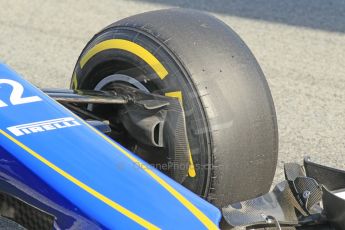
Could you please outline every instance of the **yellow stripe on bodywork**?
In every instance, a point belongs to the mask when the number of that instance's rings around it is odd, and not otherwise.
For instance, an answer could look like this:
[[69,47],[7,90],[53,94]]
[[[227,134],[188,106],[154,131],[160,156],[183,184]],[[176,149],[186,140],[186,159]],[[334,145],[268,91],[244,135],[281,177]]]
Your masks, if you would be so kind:
[[[195,177],[196,175],[196,173],[194,163],[192,158],[192,154],[189,145],[188,146],[189,158],[189,162],[188,175],[191,177]],[[165,93],[165,96],[170,97],[177,98],[179,101],[181,105],[183,105],[183,101],[182,92],[180,91],[174,91],[176,92],[171,92]]]
[[106,197],[90,187],[77,179],[63,170],[46,159],[13,137],[2,130],[0,130],[0,133],[7,138],[23,149],[37,159],[58,173],[62,176],[93,196],[105,203],[114,209],[127,217],[137,223],[143,227],[147,229],[159,229],[158,227],[152,224],[134,213],[117,203]]
[[196,217],[200,220],[200,221],[206,228],[210,230],[214,230],[219,229],[214,222],[213,222],[201,211],[188,200],[181,194],[177,191],[163,179],[160,177],[149,168],[147,167],[143,164],[137,159],[128,152],[123,147],[119,145],[97,130],[82,120],[81,121],[92,129],[104,139],[122,153],[126,156],[147,173],[162,186],[180,202]]
[[122,39],[111,39],[99,43],[93,47],[81,58],[80,63],[80,67],[83,68],[84,66],[92,57],[100,52],[111,49],[118,49],[127,51],[134,54],[146,62],[156,73],[160,78],[160,79],[164,79],[167,76],[168,72],[158,59],[147,50],[143,47],[131,41],[126,40]]
[[209,230],[217,230],[219,229],[215,223],[213,222],[201,211],[187,199],[170,185],[166,181],[160,177],[149,168],[144,165],[124,148],[120,145],[113,141],[108,137],[93,127],[73,113],[70,113],[75,117],[81,122],[87,126],[114,147],[127,157],[139,167],[147,173],[164,188],[178,200],[182,204],[197,218],[198,218],[203,225]]

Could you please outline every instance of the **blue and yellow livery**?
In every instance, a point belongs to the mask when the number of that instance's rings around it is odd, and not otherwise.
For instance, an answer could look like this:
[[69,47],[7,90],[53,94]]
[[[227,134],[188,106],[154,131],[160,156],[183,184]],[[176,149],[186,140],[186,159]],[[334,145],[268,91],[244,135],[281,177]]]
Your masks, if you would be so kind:
[[54,220],[53,226],[57,229],[73,229],[77,228],[88,229],[217,229],[221,214],[218,209],[163,174],[120,145],[101,133],[26,81],[6,66],[1,63],[0,68],[0,149],[1,159],[0,170],[2,183],[1,192],[10,193],[17,198],[52,216]]

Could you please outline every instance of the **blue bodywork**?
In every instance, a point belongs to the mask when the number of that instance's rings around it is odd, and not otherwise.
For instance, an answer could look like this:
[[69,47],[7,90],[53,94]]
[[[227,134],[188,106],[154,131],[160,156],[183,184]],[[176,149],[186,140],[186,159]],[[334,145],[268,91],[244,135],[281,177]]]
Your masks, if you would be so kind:
[[[217,229],[221,216],[220,211],[215,207],[174,181],[90,126],[4,65],[0,64],[0,190],[8,192],[55,217],[55,229],[156,229]],[[18,83],[24,88],[22,94],[16,85],[9,84],[7,80]]]

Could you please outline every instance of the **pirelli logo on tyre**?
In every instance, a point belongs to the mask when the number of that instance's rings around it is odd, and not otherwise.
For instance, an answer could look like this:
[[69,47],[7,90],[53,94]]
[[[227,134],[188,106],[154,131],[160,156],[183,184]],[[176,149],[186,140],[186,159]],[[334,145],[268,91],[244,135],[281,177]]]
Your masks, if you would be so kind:
[[50,120],[42,121],[31,123],[23,124],[15,126],[8,127],[7,129],[16,136],[30,135],[31,134],[50,131],[55,131],[53,130],[68,128],[81,125],[75,118],[71,117],[66,117],[64,118],[54,119]]

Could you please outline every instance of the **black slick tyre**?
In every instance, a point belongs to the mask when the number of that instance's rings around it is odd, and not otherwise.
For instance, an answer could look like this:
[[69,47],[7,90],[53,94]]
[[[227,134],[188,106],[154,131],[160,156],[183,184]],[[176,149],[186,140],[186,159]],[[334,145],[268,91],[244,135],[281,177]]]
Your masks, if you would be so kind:
[[272,182],[275,171],[278,151],[278,136],[276,116],[272,97],[264,75],[256,60],[248,48],[235,32],[224,23],[212,16],[197,11],[180,9],[170,9],[144,13],[121,20],[107,27],[94,36],[86,46],[79,58],[74,71],[71,88],[92,89],[103,79],[113,74],[123,74],[136,80],[150,92],[181,98],[185,111],[188,136],[195,171],[195,175],[190,175],[182,184],[194,192],[220,207],[230,203],[255,197],[268,191]]

